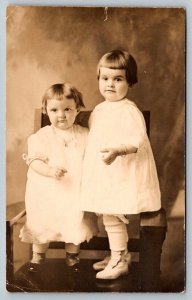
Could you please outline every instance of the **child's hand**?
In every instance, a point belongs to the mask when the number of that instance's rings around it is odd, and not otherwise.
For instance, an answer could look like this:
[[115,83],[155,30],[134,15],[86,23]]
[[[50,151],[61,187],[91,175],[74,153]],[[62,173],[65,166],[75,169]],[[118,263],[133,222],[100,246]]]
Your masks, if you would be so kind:
[[66,172],[67,174],[67,170],[63,168],[57,167],[51,167],[50,170],[50,176],[56,178],[58,180],[60,180],[65,174]]
[[109,165],[115,160],[118,155],[118,151],[116,149],[112,148],[105,148],[99,151],[102,153],[102,160],[103,160],[105,164]]

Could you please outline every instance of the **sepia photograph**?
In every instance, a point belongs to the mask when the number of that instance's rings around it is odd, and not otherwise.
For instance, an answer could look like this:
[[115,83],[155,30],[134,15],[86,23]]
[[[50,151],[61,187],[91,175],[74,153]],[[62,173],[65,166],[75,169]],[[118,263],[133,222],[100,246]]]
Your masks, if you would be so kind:
[[185,159],[186,53],[186,9],[181,7],[85,7],[8,5],[6,11],[6,290],[12,293],[19,292],[118,293],[184,293],[186,289],[185,226]]

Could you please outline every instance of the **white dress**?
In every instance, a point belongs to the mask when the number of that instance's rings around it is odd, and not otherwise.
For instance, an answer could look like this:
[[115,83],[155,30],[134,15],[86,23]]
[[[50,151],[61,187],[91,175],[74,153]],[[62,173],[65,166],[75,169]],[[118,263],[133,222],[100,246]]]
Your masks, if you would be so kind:
[[[105,214],[135,214],[146,211],[155,211],[160,209],[161,203],[159,185],[155,164],[151,148],[146,131],[145,121],[142,114],[133,102],[127,99],[115,102],[105,101],[96,106],[90,118],[90,130],[85,155],[82,181],[81,206],[81,210]],[[111,165],[106,165],[102,160],[100,150],[107,147],[117,147],[122,145],[131,145],[137,147],[139,150],[135,153],[117,157]]]
[[38,157],[47,162],[51,166],[64,167],[68,171],[61,180],[40,175],[29,167],[27,178],[25,201],[27,216],[26,225],[21,229],[20,236],[22,241],[30,243],[46,243],[52,241],[63,241],[69,243],[79,244],[85,240],[89,241],[91,237],[95,234],[97,230],[94,218],[92,218],[93,213],[84,215],[80,208],[80,201],[79,201],[82,170],[82,164],[87,137],[88,130],[78,125],[74,125],[69,130],[61,130],[57,129],[52,126],[47,126],[42,128],[36,133],[30,136],[28,140],[28,158]]

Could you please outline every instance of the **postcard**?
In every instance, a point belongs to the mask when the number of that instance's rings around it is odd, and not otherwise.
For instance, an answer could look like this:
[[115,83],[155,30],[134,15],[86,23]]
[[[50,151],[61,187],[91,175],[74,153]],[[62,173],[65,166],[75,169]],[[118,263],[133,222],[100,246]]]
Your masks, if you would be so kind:
[[9,5],[7,9],[6,34],[6,146],[7,158],[6,165],[7,179],[6,183],[7,197],[6,243],[7,249],[7,291],[12,292],[117,292],[121,293],[142,292],[181,293],[185,291],[185,168],[184,164],[185,148],[185,98],[186,12],[184,8],[150,7],[87,7],[35,6]]

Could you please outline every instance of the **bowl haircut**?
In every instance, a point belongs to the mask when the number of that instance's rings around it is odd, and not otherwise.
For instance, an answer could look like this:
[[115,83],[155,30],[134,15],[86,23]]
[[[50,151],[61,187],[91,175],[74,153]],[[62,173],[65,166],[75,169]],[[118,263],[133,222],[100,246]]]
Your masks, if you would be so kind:
[[59,84],[54,84],[49,87],[46,91],[43,97],[42,102],[42,112],[45,114],[47,114],[47,101],[53,99],[61,101],[65,99],[72,99],[75,101],[77,110],[78,109],[79,111],[81,107],[85,107],[83,100],[82,94],[73,86],[69,83],[57,83]]
[[126,74],[126,79],[128,83],[129,87],[131,87],[136,83],[138,82],[137,73],[137,65],[135,60],[132,55],[127,52],[122,50],[117,49],[109,52],[103,55],[100,60],[97,67],[97,77],[99,80],[100,74],[100,67],[104,67],[112,69],[121,69],[125,70]]

